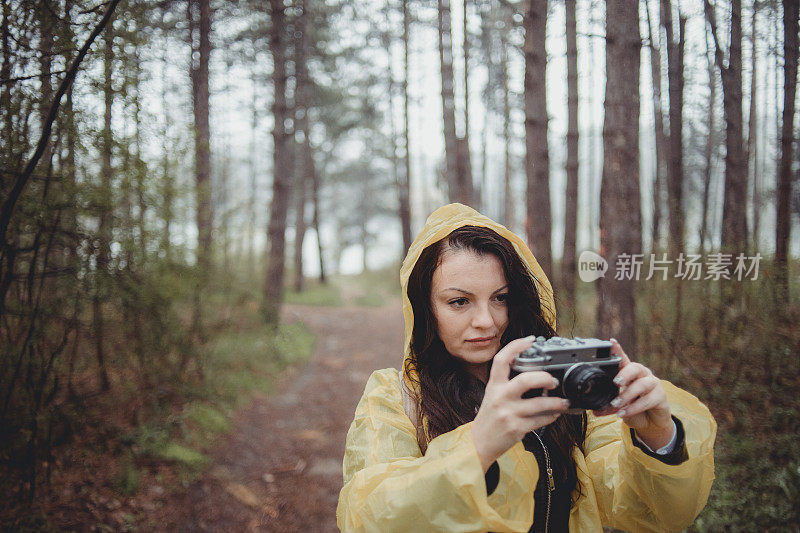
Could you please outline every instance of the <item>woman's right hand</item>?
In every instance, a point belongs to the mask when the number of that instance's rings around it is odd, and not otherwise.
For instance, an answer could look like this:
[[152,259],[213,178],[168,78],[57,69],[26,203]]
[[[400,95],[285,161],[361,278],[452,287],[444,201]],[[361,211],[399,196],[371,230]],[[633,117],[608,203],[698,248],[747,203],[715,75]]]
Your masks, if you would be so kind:
[[560,398],[550,397],[521,398],[523,394],[530,389],[554,389],[559,383],[549,373],[542,371],[524,372],[509,380],[510,366],[516,355],[533,345],[534,336],[511,341],[495,355],[482,403],[471,427],[473,440],[485,473],[493,462],[520,440],[529,432],[553,422],[569,408],[569,401]]

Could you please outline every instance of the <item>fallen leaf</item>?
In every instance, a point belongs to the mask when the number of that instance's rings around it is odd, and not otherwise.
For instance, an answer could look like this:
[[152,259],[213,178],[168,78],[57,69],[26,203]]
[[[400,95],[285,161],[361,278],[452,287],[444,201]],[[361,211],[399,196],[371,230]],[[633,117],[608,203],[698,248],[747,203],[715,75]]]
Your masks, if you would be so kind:
[[257,509],[261,509],[261,502],[257,496],[249,489],[241,484],[233,483],[228,483],[224,485],[226,491],[242,503],[252,508]]

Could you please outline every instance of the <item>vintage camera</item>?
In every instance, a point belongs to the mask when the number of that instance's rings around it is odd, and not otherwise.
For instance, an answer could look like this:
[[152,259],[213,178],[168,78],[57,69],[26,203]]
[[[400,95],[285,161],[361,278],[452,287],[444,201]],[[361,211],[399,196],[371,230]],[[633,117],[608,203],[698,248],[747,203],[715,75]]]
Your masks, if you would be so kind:
[[511,365],[511,378],[525,371],[546,371],[559,380],[560,385],[553,390],[539,389],[531,389],[522,395],[524,399],[543,395],[570,399],[570,412],[574,413],[586,409],[600,409],[606,407],[618,394],[618,387],[612,382],[618,372],[621,358],[610,353],[612,342],[591,338],[579,338],[569,339],[558,337],[546,338],[539,336],[531,347],[518,354]]

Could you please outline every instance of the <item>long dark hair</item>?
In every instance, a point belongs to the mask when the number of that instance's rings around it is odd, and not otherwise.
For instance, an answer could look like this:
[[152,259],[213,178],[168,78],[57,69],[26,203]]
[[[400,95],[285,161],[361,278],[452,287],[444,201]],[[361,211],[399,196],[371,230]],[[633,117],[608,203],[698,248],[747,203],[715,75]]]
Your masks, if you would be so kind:
[[[512,340],[530,335],[551,337],[556,334],[542,313],[540,296],[533,276],[509,241],[490,229],[476,226],[465,226],[455,230],[447,237],[429,246],[423,250],[410,275],[407,292],[413,310],[414,322],[407,365],[416,369],[419,382],[420,425],[424,417],[427,421],[427,433],[419,428],[420,446],[424,452],[429,440],[474,419],[484,394],[485,384],[465,369],[458,359],[448,353],[439,337],[431,300],[432,275],[441,263],[442,254],[445,249],[473,251],[479,255],[490,254],[498,258],[502,265],[508,286],[507,308],[509,321],[501,340],[502,347]],[[577,472],[572,453],[576,445],[582,452],[586,431],[586,415],[563,415],[546,427],[540,436],[557,457],[554,470],[557,482],[567,482],[574,488],[577,483]]]

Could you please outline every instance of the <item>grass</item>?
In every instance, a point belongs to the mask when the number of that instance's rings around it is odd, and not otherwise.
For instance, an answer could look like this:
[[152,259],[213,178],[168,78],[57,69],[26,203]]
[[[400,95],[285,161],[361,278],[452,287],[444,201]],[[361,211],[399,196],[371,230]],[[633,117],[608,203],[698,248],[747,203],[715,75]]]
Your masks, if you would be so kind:
[[144,481],[143,469],[154,460],[171,464],[180,485],[187,486],[203,472],[209,461],[208,454],[218,438],[232,429],[231,418],[235,411],[247,405],[256,394],[269,394],[283,369],[306,359],[312,354],[316,339],[303,323],[281,324],[276,331],[263,324],[255,301],[248,298],[228,298],[215,294],[209,301],[207,316],[212,334],[200,350],[204,379],[181,385],[178,398],[173,398],[172,405],[164,406],[121,438],[126,449],[119,462],[113,486],[119,495],[135,495]]
[[309,280],[306,287],[303,291],[297,292],[291,288],[287,288],[284,293],[284,303],[318,306],[339,306],[342,302],[338,287],[334,284],[329,282],[323,285],[316,280]]

